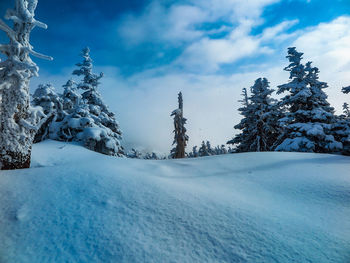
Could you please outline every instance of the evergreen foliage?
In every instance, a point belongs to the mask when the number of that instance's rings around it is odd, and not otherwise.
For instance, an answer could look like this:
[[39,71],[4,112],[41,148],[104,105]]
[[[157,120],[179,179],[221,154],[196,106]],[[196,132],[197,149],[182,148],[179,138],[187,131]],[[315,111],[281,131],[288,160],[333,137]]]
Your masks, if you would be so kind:
[[288,48],[288,57],[290,64],[284,69],[290,73],[290,81],[286,84],[278,86],[277,94],[288,93],[280,100],[280,106],[287,110],[282,118],[279,119],[279,122],[283,128],[283,132],[279,138],[276,149],[278,151],[293,151],[308,152],[327,153],[341,150],[342,144],[336,140],[332,134],[332,128],[336,120],[333,109],[327,101],[327,96],[323,90],[328,87],[327,83],[318,80],[319,69],[311,66],[311,61],[304,66],[301,62],[303,53],[297,52],[296,47]]

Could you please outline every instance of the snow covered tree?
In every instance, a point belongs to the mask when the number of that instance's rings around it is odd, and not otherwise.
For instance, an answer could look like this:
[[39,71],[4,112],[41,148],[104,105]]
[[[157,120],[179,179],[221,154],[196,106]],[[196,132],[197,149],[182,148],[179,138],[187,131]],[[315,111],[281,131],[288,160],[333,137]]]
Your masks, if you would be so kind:
[[[347,103],[343,103],[343,114],[339,116],[337,116],[337,120],[335,124],[333,126],[333,131],[335,138],[343,144],[343,148],[342,153],[346,155],[350,155],[350,111],[349,107]],[[343,90],[341,91],[346,94],[350,93],[350,87],[349,87],[341,89]]]
[[44,116],[38,108],[34,109],[30,107],[29,84],[31,77],[38,75],[38,66],[31,60],[30,55],[45,59],[52,60],[52,58],[38,53],[34,51],[32,46],[29,42],[31,32],[34,27],[48,28],[45,24],[36,20],[33,15],[37,5],[37,0],[16,0],[14,9],[7,10],[5,18],[13,21],[13,28],[10,28],[4,21],[0,19],[0,29],[6,33],[10,41],[9,44],[0,44],[0,52],[6,56],[8,59],[0,63],[0,164],[0,170],[26,168],[30,167],[30,161],[32,145],[37,130],[37,126]]
[[50,137],[50,127],[52,122],[59,122],[63,120],[66,115],[63,109],[63,103],[61,98],[55,91],[54,87],[50,83],[45,85],[40,85],[36,90],[33,95],[32,106],[39,106],[43,108],[43,111],[46,116],[46,120],[41,126],[37,132],[34,139],[34,143],[42,141],[45,139]]
[[250,88],[251,94],[249,98],[246,89],[243,89],[243,107],[239,109],[239,110],[244,117],[239,124],[235,126],[236,129],[240,129],[241,133],[235,136],[232,140],[227,143],[231,144],[237,144],[237,152],[257,151],[255,152],[264,151],[268,151],[272,150],[272,147],[278,136],[278,130],[277,119],[280,114],[277,106],[275,100],[270,97],[274,90],[269,88],[269,81],[265,78],[260,78],[255,81],[254,85]]
[[332,127],[335,122],[334,110],[327,101],[327,96],[323,90],[328,87],[327,83],[318,81],[318,76],[319,72],[318,68],[312,67],[310,61],[304,66],[301,62],[303,53],[298,52],[294,46],[288,49],[288,57],[290,64],[284,69],[290,73],[290,81],[286,84],[278,86],[278,95],[287,92],[289,93],[280,100],[280,105],[286,108],[287,112],[279,121],[284,129],[278,140],[279,144],[276,149],[278,151],[293,151],[308,152],[327,153],[341,150],[342,144],[336,140],[332,134]]
[[141,152],[133,148],[132,147],[131,152],[130,151],[127,155],[128,158],[139,159],[143,156],[142,155]]
[[186,130],[185,126],[187,119],[183,117],[183,101],[182,94],[181,91],[178,95],[178,105],[179,103],[178,109],[174,110],[171,114],[171,116],[174,116],[174,138],[173,145],[176,144],[176,145],[171,151],[171,157],[174,158],[184,158],[186,154],[185,152],[185,148],[187,144],[188,139],[189,139],[187,135],[186,134]]
[[[201,146],[198,151],[198,155],[201,157],[206,156],[208,156],[212,155],[209,149],[208,148],[208,143],[205,143],[203,140]],[[209,145],[210,147],[210,144]]]
[[275,91],[269,88],[269,81],[265,78],[259,78],[251,88],[251,92],[252,94],[249,99],[250,99],[249,111],[252,116],[252,122],[251,129],[249,133],[251,137],[250,151],[260,152],[261,151],[271,151],[272,147],[276,140],[279,134],[279,129],[277,123],[278,118],[280,113],[275,100],[271,98],[271,94]]
[[251,140],[249,134],[251,129],[252,119],[251,113],[250,110],[247,89],[243,87],[242,94],[243,99],[238,101],[242,103],[242,106],[238,110],[243,117],[240,122],[240,123],[234,126],[235,129],[241,130],[241,133],[238,134],[234,136],[235,137],[226,143],[228,144],[237,145],[236,147],[236,151],[239,152],[245,152],[249,151],[251,142],[249,141]]
[[[93,66],[89,48],[84,48],[82,51],[83,63],[77,63],[78,69],[73,71],[73,75],[83,76],[83,80],[78,85],[78,89],[83,90],[80,106],[82,104],[85,111],[86,107],[90,115],[88,117],[92,119],[92,127],[85,129],[82,138],[86,147],[94,151],[109,155],[120,156],[124,156],[124,150],[120,142],[122,138],[122,133],[119,127],[119,123],[116,121],[114,113],[110,112],[108,108],[104,103],[100,94],[98,91],[99,80],[103,77],[103,73],[97,75],[92,72]],[[67,86],[72,86],[70,82]],[[71,92],[73,88],[69,88]]]
[[191,158],[195,158],[199,156],[198,154],[197,147],[198,146],[193,146],[192,150],[189,154],[190,159]]

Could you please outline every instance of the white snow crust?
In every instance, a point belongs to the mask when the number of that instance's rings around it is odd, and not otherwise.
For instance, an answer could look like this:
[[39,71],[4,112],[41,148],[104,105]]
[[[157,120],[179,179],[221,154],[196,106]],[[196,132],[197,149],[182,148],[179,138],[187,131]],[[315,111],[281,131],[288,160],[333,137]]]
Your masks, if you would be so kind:
[[111,157],[93,152],[75,144],[50,141],[45,141],[33,146],[32,169],[0,172],[0,262],[217,262],[283,262],[345,263],[350,261],[350,157],[322,154],[273,152],[232,154],[190,159],[154,161]]

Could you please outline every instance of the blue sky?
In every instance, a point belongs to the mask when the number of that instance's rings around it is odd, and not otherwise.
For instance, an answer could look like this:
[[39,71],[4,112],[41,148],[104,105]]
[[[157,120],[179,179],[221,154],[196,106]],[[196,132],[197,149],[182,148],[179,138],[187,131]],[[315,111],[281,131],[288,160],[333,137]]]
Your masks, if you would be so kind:
[[[176,1],[172,0],[124,1],[105,0],[57,1],[39,0],[35,18],[48,24],[48,30],[35,29],[31,37],[33,45],[37,51],[55,57],[52,62],[35,59],[40,68],[40,77],[32,80],[32,89],[41,82],[52,82],[60,90],[63,83],[69,78],[75,63],[80,62],[79,53],[84,46],[89,46],[97,71],[104,71],[106,76],[101,84],[101,92],[107,102],[116,113],[124,131],[125,144],[165,152],[170,148],[172,124],[169,114],[176,105],[176,92],[183,90],[191,146],[207,139],[211,140],[213,145],[225,143],[235,132],[232,127],[240,119],[237,112],[239,95],[242,88],[251,86],[257,77],[268,77],[272,87],[288,81],[288,75],[282,70],[287,63],[285,58],[286,48],[294,45],[305,54],[305,60],[310,60],[321,69],[321,79],[329,83],[329,99],[336,108],[340,108],[344,98],[339,94],[340,86],[350,84],[350,0],[192,0]],[[12,0],[1,0],[0,13],[4,14],[6,9],[14,4]],[[7,42],[5,34],[0,33],[0,43]]]

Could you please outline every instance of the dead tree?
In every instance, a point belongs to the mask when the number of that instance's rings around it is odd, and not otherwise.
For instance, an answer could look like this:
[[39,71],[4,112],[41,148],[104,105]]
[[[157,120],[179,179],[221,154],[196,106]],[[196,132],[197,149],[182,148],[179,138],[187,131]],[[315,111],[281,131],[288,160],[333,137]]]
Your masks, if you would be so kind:
[[182,95],[181,91],[178,95],[178,105],[179,103],[178,109],[174,110],[171,114],[171,116],[174,116],[174,138],[173,145],[177,145],[171,150],[171,157],[174,158],[183,158],[186,156],[185,149],[186,145],[187,147],[187,142],[189,138],[186,134],[186,129],[184,125],[186,124],[187,119],[183,117],[183,102]]

